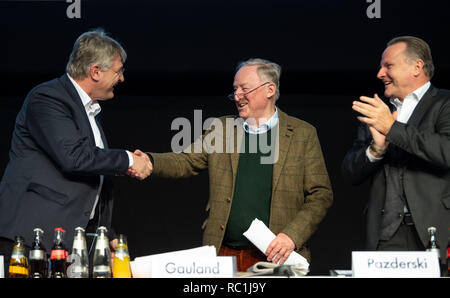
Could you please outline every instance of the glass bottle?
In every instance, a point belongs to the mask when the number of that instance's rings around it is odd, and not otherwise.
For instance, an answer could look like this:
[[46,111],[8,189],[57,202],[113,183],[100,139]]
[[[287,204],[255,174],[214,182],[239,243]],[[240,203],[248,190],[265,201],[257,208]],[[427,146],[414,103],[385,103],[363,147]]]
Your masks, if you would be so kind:
[[9,270],[8,277],[11,278],[28,278],[29,274],[29,267],[28,260],[26,256],[26,251],[24,245],[24,238],[20,236],[15,236],[15,243],[12,251],[11,258],[9,266]]
[[34,236],[34,241],[33,241],[29,255],[30,271],[30,278],[47,278],[48,272],[48,265],[46,249],[43,244],[43,239],[44,231],[38,227],[33,230]]
[[115,254],[113,261],[113,278],[132,278],[131,274],[130,259],[127,242],[125,235],[121,234],[119,236],[117,248]]
[[94,253],[93,266],[93,278],[111,278],[111,263],[109,243],[108,237],[106,235],[107,229],[103,225],[97,229],[97,239]]
[[429,227],[428,229],[429,239],[426,247],[426,251],[430,251],[436,253],[437,256],[440,264],[440,259],[441,261],[440,254],[440,249],[439,245],[437,241],[436,232],[436,228],[434,227]]
[[54,229],[55,231],[54,242],[52,247],[50,259],[51,263],[50,265],[51,269],[51,278],[67,278],[67,267],[68,253],[64,242],[64,238],[65,230],[59,227]]
[[85,230],[81,227],[76,227],[75,230],[75,234],[73,244],[72,254],[69,257],[69,261],[73,262],[67,269],[67,274],[69,278],[89,278],[89,266],[87,246],[86,241],[85,234]]

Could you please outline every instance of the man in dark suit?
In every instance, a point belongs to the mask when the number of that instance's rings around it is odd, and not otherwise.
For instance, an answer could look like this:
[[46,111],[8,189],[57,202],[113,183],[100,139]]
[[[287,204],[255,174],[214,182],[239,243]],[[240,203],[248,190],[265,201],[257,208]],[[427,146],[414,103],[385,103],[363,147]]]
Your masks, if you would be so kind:
[[[141,174],[139,178],[143,179],[150,174],[151,166],[145,159],[125,150],[109,148],[97,115],[100,111],[99,101],[113,98],[115,85],[124,81],[123,64],[126,59],[126,53],[119,43],[100,30],[95,30],[81,35],[76,41],[66,69],[67,73],[61,77],[35,87],[27,96],[17,117],[11,143],[10,158],[0,185],[0,254],[9,259],[15,235],[22,235],[29,246],[32,242],[33,228],[39,227],[45,231],[44,244],[49,254],[51,248],[54,227],[63,227],[66,231],[66,245],[71,250],[75,227],[86,227],[86,232],[95,233],[97,226],[104,225],[111,231],[110,240],[114,239],[114,234],[111,229],[111,219],[113,203],[110,176],[125,174],[130,167]],[[6,272],[9,264],[6,260],[5,265]]]
[[342,173],[354,184],[359,184],[369,179],[371,183],[371,188],[367,208],[367,242],[369,250],[424,250],[428,239],[427,227],[433,226],[437,228],[437,237],[441,245],[441,261],[445,260],[444,247],[447,240],[450,223],[450,91],[436,88],[430,84],[434,69],[430,48],[423,40],[408,35],[390,40],[382,56],[378,77],[385,86],[384,95],[389,98],[394,107],[393,111],[375,94],[373,98],[362,96],[360,101],[353,102],[353,110],[363,115],[356,117],[362,122],[357,132],[357,138],[342,163]]

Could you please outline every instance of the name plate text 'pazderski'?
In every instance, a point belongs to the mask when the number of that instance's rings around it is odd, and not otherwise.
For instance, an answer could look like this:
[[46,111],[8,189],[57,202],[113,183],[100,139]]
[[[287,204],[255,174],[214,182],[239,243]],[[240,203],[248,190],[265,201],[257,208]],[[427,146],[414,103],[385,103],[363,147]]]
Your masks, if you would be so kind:
[[440,277],[440,272],[438,258],[434,252],[416,251],[354,251],[352,254],[352,268],[354,277],[359,277],[368,278],[372,277],[377,278],[392,278],[396,277],[400,278],[435,277]]

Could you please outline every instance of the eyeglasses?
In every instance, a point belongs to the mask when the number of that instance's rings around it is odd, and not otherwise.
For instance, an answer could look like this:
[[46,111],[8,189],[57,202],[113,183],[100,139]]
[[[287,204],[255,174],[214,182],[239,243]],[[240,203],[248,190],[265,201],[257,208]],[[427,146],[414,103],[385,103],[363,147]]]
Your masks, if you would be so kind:
[[269,83],[272,83],[270,82],[266,82],[258,86],[247,92],[243,93],[236,93],[236,91],[233,92],[228,95],[227,98],[232,101],[233,101],[236,99],[234,98],[241,99],[248,95],[248,94]]
[[125,67],[123,65],[119,70],[115,71],[112,69],[111,70],[120,76],[121,75],[123,75],[125,71]]

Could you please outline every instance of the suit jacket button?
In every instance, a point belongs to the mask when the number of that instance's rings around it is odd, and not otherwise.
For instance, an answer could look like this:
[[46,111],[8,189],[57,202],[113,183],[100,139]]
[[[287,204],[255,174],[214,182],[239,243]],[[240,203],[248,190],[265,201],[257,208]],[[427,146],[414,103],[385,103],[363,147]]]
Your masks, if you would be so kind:
[[229,197],[228,196],[226,200],[229,204],[231,202],[231,198]]
[[87,211],[85,212],[84,213],[85,216],[90,216],[91,212]]
[[225,229],[225,227],[222,223],[222,225],[220,225],[220,229],[223,230]]

